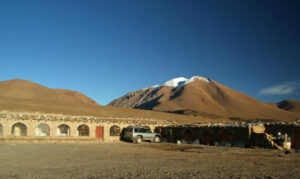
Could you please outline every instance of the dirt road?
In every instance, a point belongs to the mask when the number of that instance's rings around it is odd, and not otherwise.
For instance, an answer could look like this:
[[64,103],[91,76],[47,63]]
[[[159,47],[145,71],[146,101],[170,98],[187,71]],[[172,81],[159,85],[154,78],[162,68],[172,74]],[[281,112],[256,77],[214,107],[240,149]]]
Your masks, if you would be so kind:
[[98,144],[0,144],[0,178],[238,178],[242,177],[249,178],[300,178],[300,153],[285,154],[276,150],[235,148],[231,147],[208,147],[187,145],[165,144],[154,144],[146,143],[138,145],[127,143],[102,143]]

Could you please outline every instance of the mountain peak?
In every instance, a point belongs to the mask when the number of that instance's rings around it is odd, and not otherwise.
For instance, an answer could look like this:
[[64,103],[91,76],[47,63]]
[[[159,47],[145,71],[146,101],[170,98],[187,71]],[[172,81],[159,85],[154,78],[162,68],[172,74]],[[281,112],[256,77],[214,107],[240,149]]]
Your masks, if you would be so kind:
[[0,81],[0,88],[6,87],[4,88],[10,88],[14,89],[16,88],[20,89],[37,87],[45,87],[41,85],[28,80],[20,79],[12,79],[10,80],[4,81]]
[[210,81],[209,79],[204,77],[198,76],[194,76],[188,79],[184,77],[182,77],[174,78],[166,82],[161,86],[163,86],[178,87],[183,86],[187,84],[195,81],[196,80],[205,81],[203,82],[209,83]]
[[35,82],[33,82],[28,80],[20,79],[9,79],[11,80],[3,81],[1,82],[3,83],[7,83],[11,84],[18,83],[31,83],[31,84]]
[[170,80],[165,82],[162,86],[166,86],[175,87],[181,86],[189,79],[187,79],[184,77],[177,77],[179,78],[174,78]]
[[174,88],[183,86],[187,84],[191,83],[197,80],[203,81],[207,83],[209,83],[211,80],[208,78],[200,76],[194,76],[188,79],[184,77],[180,77],[174,78],[160,85],[156,85],[142,89],[145,90],[151,88],[157,88],[163,86],[174,87]]

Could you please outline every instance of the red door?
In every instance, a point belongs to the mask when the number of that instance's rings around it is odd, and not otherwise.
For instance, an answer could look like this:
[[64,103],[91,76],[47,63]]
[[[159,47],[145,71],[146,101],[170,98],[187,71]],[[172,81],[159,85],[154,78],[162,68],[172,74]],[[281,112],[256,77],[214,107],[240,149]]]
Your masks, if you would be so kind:
[[103,136],[104,130],[103,126],[96,126],[96,136],[95,134],[96,138],[97,139],[102,140],[105,138]]

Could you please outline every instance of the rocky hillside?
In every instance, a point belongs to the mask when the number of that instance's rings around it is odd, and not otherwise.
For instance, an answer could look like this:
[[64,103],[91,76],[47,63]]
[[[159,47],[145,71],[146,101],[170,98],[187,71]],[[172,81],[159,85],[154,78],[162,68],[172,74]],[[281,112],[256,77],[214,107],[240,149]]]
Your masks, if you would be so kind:
[[132,108],[153,110],[183,114],[191,115],[210,116],[219,116],[231,118],[256,119],[266,119],[289,120],[295,120],[298,116],[294,113],[277,108],[246,95],[207,78],[195,76],[189,79],[181,77],[170,80],[161,85],[157,85],[147,88],[126,94],[126,95],[111,102],[109,105],[114,106],[127,107]]
[[18,80],[9,80],[0,82],[0,111],[21,112],[21,113],[25,112],[45,114],[53,114],[79,116],[89,116],[113,118],[122,118],[126,119],[130,118],[139,119],[145,119],[162,120],[175,121],[183,124],[187,123],[210,122],[219,122],[229,120],[220,118],[218,119],[202,118],[204,117],[185,116],[161,112],[135,109],[106,106],[100,106],[94,101],[81,93],[69,90],[53,89],[25,80]]

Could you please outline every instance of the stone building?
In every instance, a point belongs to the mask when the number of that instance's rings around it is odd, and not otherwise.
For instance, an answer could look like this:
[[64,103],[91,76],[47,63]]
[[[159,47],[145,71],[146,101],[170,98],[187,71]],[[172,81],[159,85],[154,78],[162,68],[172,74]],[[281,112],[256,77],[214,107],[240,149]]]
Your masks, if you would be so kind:
[[261,132],[258,126],[250,124],[216,124],[182,125],[176,125],[172,122],[164,120],[150,119],[124,118],[97,117],[87,116],[73,116],[58,114],[32,113],[22,113],[2,111],[0,114],[0,142],[9,142],[13,141],[22,142],[26,141],[37,142],[104,142],[109,142],[120,141],[123,129],[131,125],[137,125],[148,126],[151,130],[162,134],[162,141],[173,143],[180,141],[183,143],[192,144],[217,145],[224,145],[244,147],[254,145],[263,147],[270,143],[265,137],[270,134],[274,136],[279,132],[286,133],[290,136],[293,148],[300,149],[300,129],[299,124],[264,124]]
[[153,131],[157,125],[167,125],[166,121],[162,121],[151,119],[116,118],[93,117],[89,116],[72,116],[53,114],[26,113],[0,112],[0,140],[4,141],[19,140],[45,141],[88,141],[92,142],[99,141],[119,141],[122,129],[130,125],[141,125],[150,127]]
[[199,125],[189,125],[157,127],[154,131],[162,133],[162,140],[167,142],[174,143],[196,144],[211,145],[234,146],[239,147],[243,147],[256,146],[266,148],[276,148],[273,143],[269,138],[270,135],[275,136],[278,132],[285,133],[289,136],[291,140],[292,148],[300,149],[300,127],[297,123],[291,124],[293,123],[278,123],[266,123],[256,124],[248,123],[243,125],[227,124],[217,124],[209,125],[205,124]]

